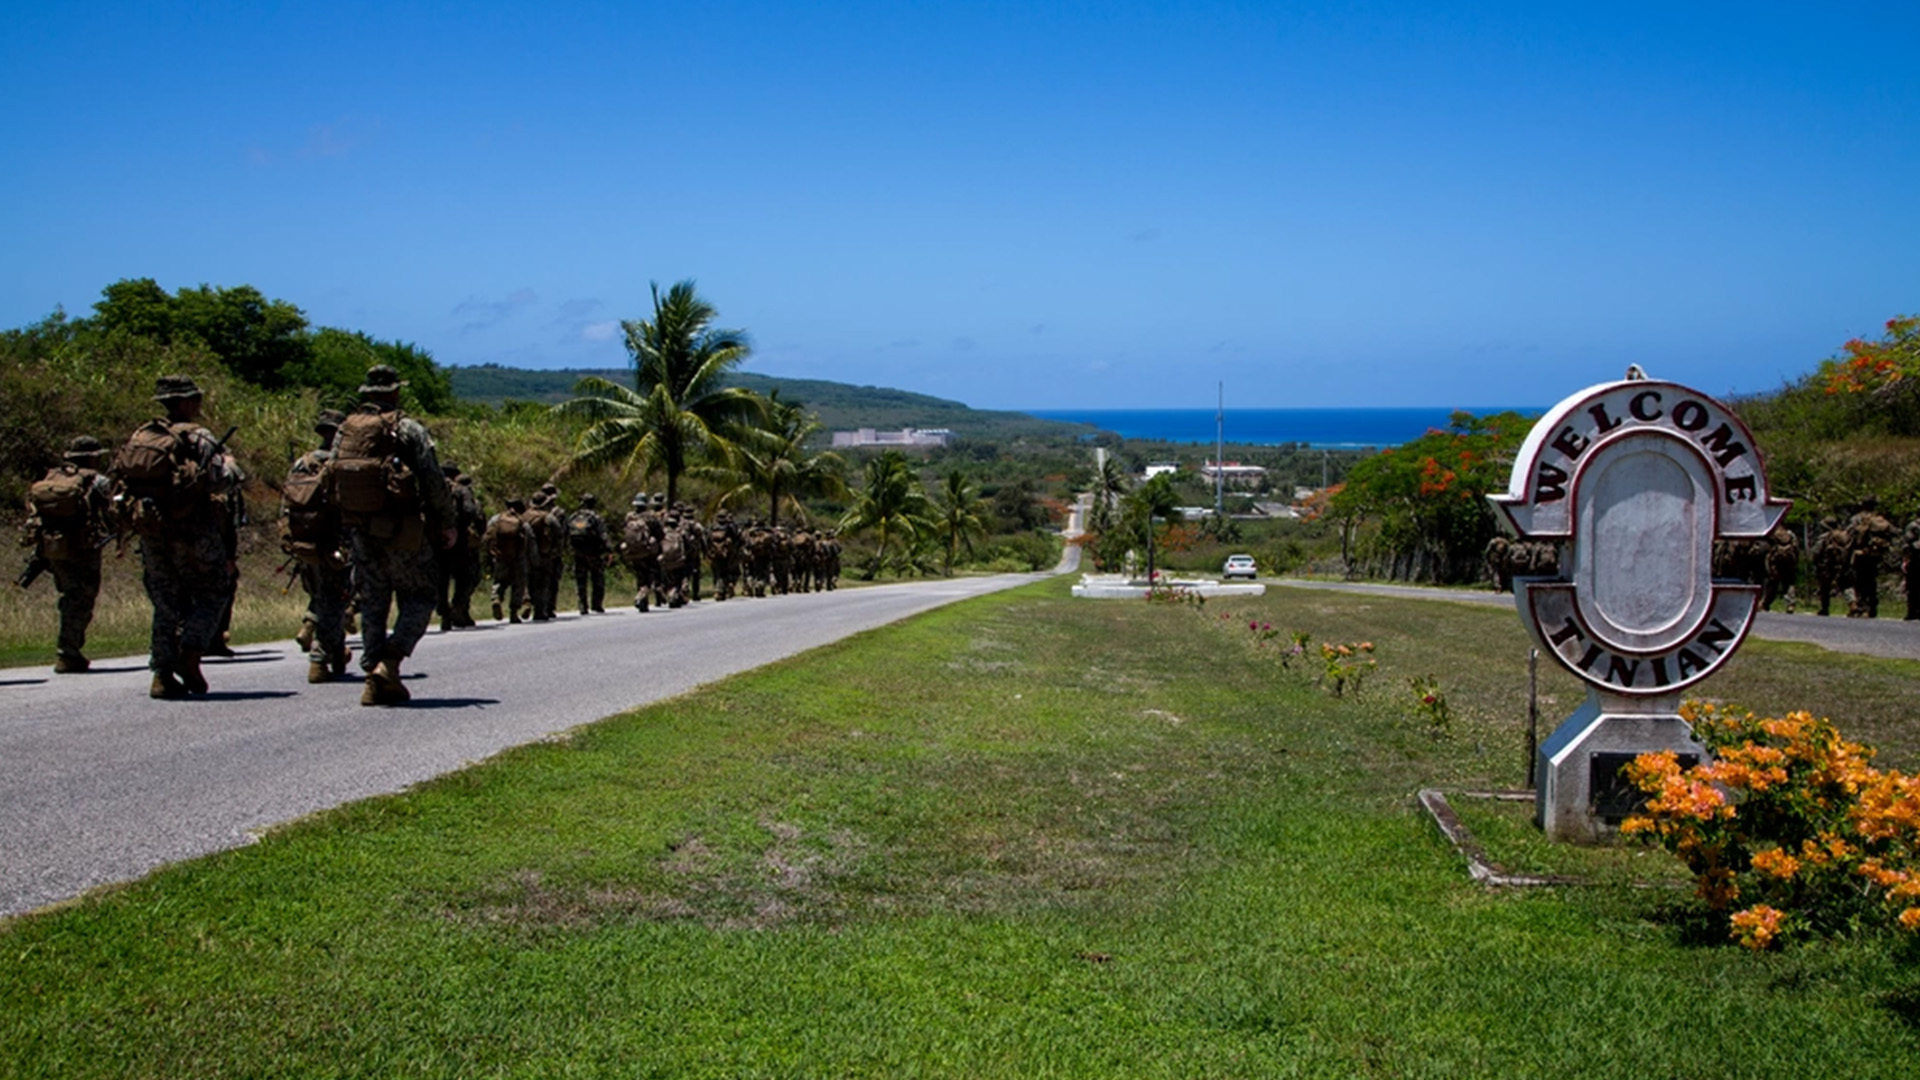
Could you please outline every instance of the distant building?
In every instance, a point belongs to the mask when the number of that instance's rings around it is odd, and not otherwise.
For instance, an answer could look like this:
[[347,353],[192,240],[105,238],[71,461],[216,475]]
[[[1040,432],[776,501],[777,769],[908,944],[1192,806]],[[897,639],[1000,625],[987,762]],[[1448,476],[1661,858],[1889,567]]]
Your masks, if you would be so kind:
[[1210,460],[1204,462],[1200,470],[1202,475],[1209,481],[1221,480],[1226,487],[1252,489],[1264,488],[1268,471],[1263,467],[1230,461],[1217,463]]
[[1146,465],[1143,475],[1143,480],[1150,480],[1157,476],[1165,474],[1174,474],[1178,472],[1179,467],[1176,462],[1163,462],[1151,462]]
[[954,437],[950,429],[917,429],[909,427],[894,431],[880,431],[870,428],[863,428],[852,431],[837,431],[833,433],[831,445],[835,448],[895,447],[944,447],[950,445]]

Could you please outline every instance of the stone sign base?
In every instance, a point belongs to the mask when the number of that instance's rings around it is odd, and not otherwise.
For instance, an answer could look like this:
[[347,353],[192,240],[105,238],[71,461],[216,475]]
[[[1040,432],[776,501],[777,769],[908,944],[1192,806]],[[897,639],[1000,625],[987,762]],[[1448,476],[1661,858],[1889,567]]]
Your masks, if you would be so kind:
[[1633,698],[1590,690],[1586,701],[1538,748],[1536,822],[1551,840],[1594,844],[1614,837],[1621,821],[1637,809],[1641,796],[1619,770],[1641,753],[1674,750],[1684,766],[1699,762],[1705,755],[1678,714],[1679,695]]

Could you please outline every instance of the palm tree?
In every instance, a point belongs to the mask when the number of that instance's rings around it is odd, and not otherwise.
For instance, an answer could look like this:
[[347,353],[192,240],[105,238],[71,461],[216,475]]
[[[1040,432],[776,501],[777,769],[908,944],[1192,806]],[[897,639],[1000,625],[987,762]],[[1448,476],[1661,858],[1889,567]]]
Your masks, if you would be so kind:
[[722,464],[698,472],[731,486],[724,489],[715,502],[720,506],[730,506],[758,496],[768,498],[768,524],[777,527],[783,505],[802,513],[802,498],[844,498],[848,490],[842,477],[845,463],[839,455],[828,450],[808,455],[805,444],[822,428],[817,417],[806,412],[800,403],[783,402],[776,388],[763,402],[759,424],[737,426],[728,433],[729,449]]
[[1143,526],[1146,540],[1148,581],[1153,582],[1155,563],[1154,524],[1157,518],[1171,518],[1178,509],[1178,498],[1170,474],[1161,473],[1133,491],[1126,499],[1126,516],[1138,526]]
[[1095,472],[1092,485],[1093,507],[1092,530],[1097,533],[1102,533],[1112,526],[1114,505],[1127,490],[1127,474],[1112,454],[1102,454],[1099,467]]
[[964,546],[970,558],[973,554],[973,537],[985,535],[986,531],[978,489],[960,469],[953,469],[946,474],[934,526],[944,543],[943,560],[943,574],[950,577],[960,549]]
[[640,464],[648,475],[664,472],[668,502],[677,501],[679,480],[693,458],[725,451],[727,442],[720,433],[729,425],[742,423],[758,416],[761,398],[727,383],[727,377],[752,351],[743,331],[714,328],[715,308],[697,295],[692,280],[675,283],[665,296],[652,284],[653,320],[623,320],[626,345],[636,369],[633,390],[594,375],[581,379],[575,389],[584,396],[554,406],[554,412],[595,421],[580,437],[569,467],[594,467],[619,463],[623,470]]
[[928,517],[929,501],[912,468],[900,451],[888,450],[866,464],[864,488],[853,493],[853,504],[840,523],[840,528],[850,534],[871,530],[878,533],[874,555],[863,575],[863,580],[872,580],[887,562],[901,564],[912,551],[915,539],[934,531],[935,525]]

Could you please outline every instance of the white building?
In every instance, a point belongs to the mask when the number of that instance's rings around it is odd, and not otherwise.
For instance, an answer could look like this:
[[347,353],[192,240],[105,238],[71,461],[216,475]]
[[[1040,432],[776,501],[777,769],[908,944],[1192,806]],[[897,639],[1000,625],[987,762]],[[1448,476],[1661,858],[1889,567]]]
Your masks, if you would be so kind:
[[1157,476],[1165,474],[1171,475],[1177,473],[1179,467],[1176,462],[1151,462],[1146,465],[1142,480],[1150,480]]
[[1207,481],[1221,480],[1226,487],[1251,489],[1264,486],[1268,471],[1263,467],[1231,461],[1217,463],[1210,460],[1203,463],[1200,471]]
[[880,431],[870,428],[863,428],[852,431],[837,431],[833,433],[832,444],[833,448],[906,447],[943,447],[951,444],[954,436],[950,429],[917,429],[909,427],[894,431]]

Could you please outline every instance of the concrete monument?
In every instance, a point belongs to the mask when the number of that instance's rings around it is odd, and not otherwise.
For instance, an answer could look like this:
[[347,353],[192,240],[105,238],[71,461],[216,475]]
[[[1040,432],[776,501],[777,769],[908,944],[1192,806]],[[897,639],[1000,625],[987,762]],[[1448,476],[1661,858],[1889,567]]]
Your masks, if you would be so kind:
[[1504,528],[1521,539],[1554,543],[1560,551],[1558,578],[1516,578],[1513,590],[1520,616],[1539,646],[1588,686],[1588,698],[1539,748],[1536,822],[1553,839],[1590,842],[1604,838],[1634,807],[1636,796],[1619,772],[1638,753],[1671,749],[1697,760],[1702,753],[1677,711],[1683,691],[1720,668],[1744,640],[1758,607],[1762,586],[1716,581],[1710,575],[1715,540],[1766,537],[1791,505],[1770,496],[1758,452],[1744,423],[1720,402],[1679,384],[1647,379],[1635,366],[1625,380],[1584,389],[1556,405],[1533,427],[1514,464],[1507,494],[1489,497]]

